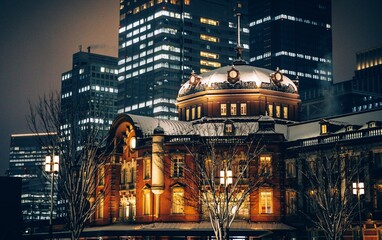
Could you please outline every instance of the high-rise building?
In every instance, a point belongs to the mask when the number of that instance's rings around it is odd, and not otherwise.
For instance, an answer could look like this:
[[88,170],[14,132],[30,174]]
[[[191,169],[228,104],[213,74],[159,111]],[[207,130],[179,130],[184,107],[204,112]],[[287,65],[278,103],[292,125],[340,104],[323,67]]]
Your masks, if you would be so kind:
[[[238,43],[237,20],[234,15],[234,9],[238,12],[247,8],[245,4],[239,6],[236,1],[226,0],[212,0],[208,1],[196,0],[151,0],[139,1],[121,0],[120,7],[119,49],[118,106],[118,113],[127,112],[142,115],[154,116],[158,118],[177,119],[177,112],[175,101],[181,82],[187,80],[193,71],[197,74],[228,65],[236,58],[235,49]],[[241,14],[241,40],[244,58],[248,59],[249,44],[248,44],[249,30],[246,26],[247,18],[246,14]]]
[[[48,146],[49,139],[56,135],[54,133],[48,134],[40,133],[42,134],[12,134],[11,136],[9,164],[9,176],[22,178],[22,185],[21,206],[23,221],[29,222],[49,219],[50,209],[50,182],[44,175],[44,168],[45,158],[52,150],[52,146]],[[54,194],[54,198],[56,201],[56,194]],[[53,216],[57,216],[55,212]]]
[[117,112],[116,108],[117,92],[117,58],[113,57],[90,53],[90,46],[87,52],[82,52],[81,50],[73,55],[73,60],[72,69],[62,74],[61,81],[61,105],[62,123],[61,130],[66,134],[79,137],[81,133],[90,128],[96,128],[100,138],[105,136]]
[[[250,65],[272,69],[279,68],[292,79],[299,79],[300,90],[319,87],[332,81],[332,40],[331,17],[331,0],[257,0],[248,2],[250,38]],[[303,101],[303,95],[301,95]]]

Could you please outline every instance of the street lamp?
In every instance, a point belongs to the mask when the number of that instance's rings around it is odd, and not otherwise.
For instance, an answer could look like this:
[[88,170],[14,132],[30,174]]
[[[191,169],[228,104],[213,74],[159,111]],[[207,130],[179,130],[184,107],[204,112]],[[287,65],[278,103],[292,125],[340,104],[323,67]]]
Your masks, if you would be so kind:
[[51,179],[50,206],[50,210],[49,227],[49,231],[50,239],[52,239],[52,228],[53,208],[53,198],[54,178],[54,174],[59,172],[59,156],[53,154],[53,156],[48,155],[45,159],[45,170],[47,173],[51,173]]
[[360,229],[359,238],[361,240],[363,239],[362,234],[362,222],[361,213],[360,200],[360,196],[364,194],[365,193],[364,184],[363,182],[359,182],[359,179],[357,182],[353,182],[352,184],[353,190],[353,194],[356,195],[357,195],[359,215],[359,225]]

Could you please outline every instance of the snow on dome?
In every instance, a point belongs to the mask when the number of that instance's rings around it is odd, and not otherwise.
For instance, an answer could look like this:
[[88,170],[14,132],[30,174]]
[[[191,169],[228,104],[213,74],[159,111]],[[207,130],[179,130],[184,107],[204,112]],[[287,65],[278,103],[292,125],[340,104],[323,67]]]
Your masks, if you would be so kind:
[[[198,81],[195,81],[192,77],[184,84],[183,84],[178,93],[178,97],[180,97],[207,90],[232,89],[252,89],[259,88],[291,93],[297,93],[298,89],[294,82],[284,75],[280,74],[276,77],[272,80],[271,74],[282,73],[276,69],[276,72],[267,69],[245,65],[238,65],[236,66],[227,66],[207,72],[197,76]],[[233,77],[229,74],[232,70],[238,73],[238,77],[233,72]]]

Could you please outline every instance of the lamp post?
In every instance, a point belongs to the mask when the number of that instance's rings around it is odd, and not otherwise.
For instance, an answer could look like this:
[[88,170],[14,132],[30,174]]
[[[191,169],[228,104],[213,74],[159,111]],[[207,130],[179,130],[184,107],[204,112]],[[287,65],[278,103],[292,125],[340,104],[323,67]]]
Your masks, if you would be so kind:
[[225,170],[221,170],[220,173],[220,184],[224,186],[225,190],[226,209],[227,218],[226,231],[226,240],[230,239],[229,238],[229,229],[228,225],[230,221],[230,212],[228,211],[229,207],[228,187],[228,186],[233,183],[232,176],[232,170],[228,170],[227,167]]
[[54,179],[54,174],[59,172],[59,156],[54,154],[51,157],[50,155],[46,156],[45,161],[45,170],[46,172],[51,174],[51,182],[50,201],[50,209],[49,228],[49,235],[51,240],[53,239],[52,236],[52,230],[53,206],[53,199]]
[[356,181],[358,182],[353,182],[352,184],[353,190],[353,194],[356,195],[357,195],[359,216],[359,225],[360,229],[359,238],[361,240],[363,239],[362,234],[362,222],[361,213],[360,200],[360,196],[364,194],[365,193],[364,184],[363,182],[359,182],[359,180]]

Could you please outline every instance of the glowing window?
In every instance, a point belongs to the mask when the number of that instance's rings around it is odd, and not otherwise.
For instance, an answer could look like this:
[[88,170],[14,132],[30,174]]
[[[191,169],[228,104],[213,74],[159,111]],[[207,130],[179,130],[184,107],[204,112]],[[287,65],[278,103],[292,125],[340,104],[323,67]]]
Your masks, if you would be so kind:
[[273,117],[273,113],[274,115],[273,110],[273,106],[274,105],[270,104],[268,106],[268,115],[271,117]]
[[197,109],[197,118],[201,118],[201,106],[198,106]]
[[285,106],[283,108],[283,115],[284,119],[288,119],[288,108],[289,107]]
[[191,119],[194,120],[195,118],[195,108],[194,106],[191,110]]
[[184,165],[183,157],[181,156],[176,156],[172,158],[172,169],[172,177],[183,177],[183,173]]
[[270,175],[272,170],[271,165],[271,156],[267,155],[268,156],[261,155],[263,156],[260,156],[259,173],[262,175]]
[[321,124],[321,134],[326,134],[327,132],[327,125],[323,124],[322,126]]
[[184,4],[186,5],[190,5],[190,0],[184,0]]
[[200,39],[212,42],[219,42],[219,38],[212,36],[201,34],[200,35]]
[[144,175],[145,179],[150,179],[151,177],[151,159],[148,157],[144,159]]
[[232,117],[233,116],[237,115],[237,105],[235,104],[231,104],[230,107]]
[[200,60],[200,64],[206,66],[218,68],[221,67],[221,63],[217,62],[208,61],[204,60]]
[[144,189],[143,194],[143,214],[145,215],[149,215],[151,212],[151,197],[150,190],[148,189]]
[[219,59],[219,54],[212,53],[208,52],[201,51],[200,54],[201,57],[204,57],[214,59]]
[[221,112],[221,116],[226,116],[227,114],[227,105],[225,104],[221,104],[220,107]]
[[279,118],[281,117],[281,110],[280,106],[276,106],[276,117]]
[[260,192],[260,207],[259,207],[261,215],[262,214],[269,214],[273,213],[272,195],[272,191],[264,191]]
[[104,217],[104,197],[102,196],[101,195],[97,210],[97,218],[100,219]]
[[191,120],[189,119],[190,117],[190,110],[188,109],[186,109],[186,121],[187,121]]
[[201,74],[204,73],[208,72],[210,70],[203,68],[201,68],[200,71]]
[[104,167],[100,167],[98,170],[98,177],[99,185],[102,186],[105,184],[105,178],[104,180],[105,174],[105,169]]
[[173,188],[172,193],[172,213],[175,214],[183,214],[184,212],[184,192],[183,188],[179,187],[175,187],[177,188]]
[[201,17],[200,20],[201,23],[207,24],[215,26],[219,26],[219,21],[218,21],[211,19]]
[[241,103],[240,106],[240,114],[243,115],[247,115],[247,107],[246,103]]

